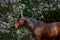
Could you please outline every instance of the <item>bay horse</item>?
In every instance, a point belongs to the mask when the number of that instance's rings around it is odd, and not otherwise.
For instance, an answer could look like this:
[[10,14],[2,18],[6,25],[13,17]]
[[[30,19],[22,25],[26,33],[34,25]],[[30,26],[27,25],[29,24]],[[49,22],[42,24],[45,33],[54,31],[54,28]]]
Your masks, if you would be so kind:
[[23,14],[20,14],[19,18],[16,20],[14,26],[15,24],[15,28],[19,28],[17,27],[25,24],[26,26],[27,24],[27,26],[30,30],[32,34],[33,37],[37,40],[55,40],[55,39],[59,34],[60,36],[60,22],[47,23],[40,21],[34,20],[34,19],[23,16]]

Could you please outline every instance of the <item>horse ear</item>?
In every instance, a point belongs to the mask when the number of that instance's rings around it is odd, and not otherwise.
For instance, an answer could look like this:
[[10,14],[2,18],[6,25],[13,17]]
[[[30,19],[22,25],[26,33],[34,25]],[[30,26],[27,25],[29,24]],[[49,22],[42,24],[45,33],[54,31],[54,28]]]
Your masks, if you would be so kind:
[[23,15],[23,11],[21,9],[20,17],[25,17]]

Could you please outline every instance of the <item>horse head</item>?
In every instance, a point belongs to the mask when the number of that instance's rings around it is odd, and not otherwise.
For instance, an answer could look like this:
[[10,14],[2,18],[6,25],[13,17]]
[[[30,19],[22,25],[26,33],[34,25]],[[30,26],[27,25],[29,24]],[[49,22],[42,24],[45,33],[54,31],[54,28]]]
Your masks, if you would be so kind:
[[21,13],[19,17],[15,22],[14,24],[16,29],[17,28],[25,23],[25,18],[22,13]]

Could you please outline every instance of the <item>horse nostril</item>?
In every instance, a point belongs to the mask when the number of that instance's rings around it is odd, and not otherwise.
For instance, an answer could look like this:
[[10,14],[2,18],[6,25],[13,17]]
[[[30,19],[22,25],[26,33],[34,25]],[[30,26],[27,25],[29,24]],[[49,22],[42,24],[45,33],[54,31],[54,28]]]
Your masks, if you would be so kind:
[[16,27],[14,28],[18,28],[19,24],[15,24],[14,26]]
[[14,25],[16,29],[17,27],[18,29],[19,23],[17,20]]

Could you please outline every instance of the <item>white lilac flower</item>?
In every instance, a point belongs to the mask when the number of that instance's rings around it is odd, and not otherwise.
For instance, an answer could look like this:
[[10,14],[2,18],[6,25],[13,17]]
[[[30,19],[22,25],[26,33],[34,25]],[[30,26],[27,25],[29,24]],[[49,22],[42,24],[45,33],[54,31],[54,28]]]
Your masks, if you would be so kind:
[[38,11],[38,14],[41,14],[41,11]]
[[49,7],[49,5],[47,4],[43,4],[46,6],[44,7]]
[[50,7],[53,7],[52,3],[51,5],[50,3]]
[[9,30],[4,31],[7,33],[9,33]]
[[22,6],[19,6],[19,9],[22,9]]
[[13,5],[13,9],[14,8],[17,6]]
[[25,8],[25,4],[21,4],[21,5],[23,8],[24,9]]
[[60,10],[60,4],[57,5]]
[[36,11],[36,8],[32,8],[33,11]]
[[45,8],[45,11],[48,11],[48,8]]
[[0,32],[4,33],[6,31],[4,29],[0,29]]
[[16,31],[18,35],[20,32],[19,30]]

